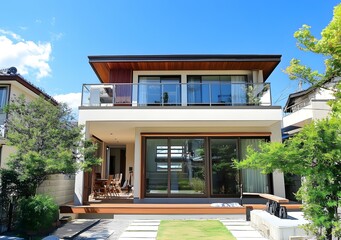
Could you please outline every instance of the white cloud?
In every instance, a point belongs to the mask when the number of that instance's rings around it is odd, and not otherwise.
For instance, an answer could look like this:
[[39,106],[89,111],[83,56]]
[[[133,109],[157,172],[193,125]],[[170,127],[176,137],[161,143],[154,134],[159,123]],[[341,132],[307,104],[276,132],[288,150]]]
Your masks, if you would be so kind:
[[0,68],[5,68],[13,66],[17,68],[20,75],[33,74],[38,80],[51,74],[51,69],[49,63],[51,56],[52,48],[49,42],[45,43],[29,41],[25,40],[18,35],[10,31],[0,29]]
[[21,36],[13,32],[2,29],[0,29],[0,34],[2,35],[6,35],[10,36],[14,39],[19,41],[23,41],[25,40],[21,38]]
[[73,111],[77,116],[78,110],[78,108],[81,104],[81,98],[82,94],[80,93],[69,93],[67,94],[62,94],[53,96],[53,98],[57,100],[59,102],[66,103]]

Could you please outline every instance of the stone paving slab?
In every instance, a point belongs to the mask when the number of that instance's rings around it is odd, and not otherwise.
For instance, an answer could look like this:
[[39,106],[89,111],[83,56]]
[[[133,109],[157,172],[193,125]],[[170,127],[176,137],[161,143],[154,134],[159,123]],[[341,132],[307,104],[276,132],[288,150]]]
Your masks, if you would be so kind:
[[160,222],[135,222],[131,223],[131,226],[159,226],[160,224]]
[[222,222],[224,226],[248,226],[251,224],[248,222],[230,222],[220,221]]
[[129,226],[126,230],[127,231],[156,231],[158,230],[158,226],[131,226],[133,225]]
[[120,238],[120,240],[154,240],[157,238],[143,238],[134,237],[130,238]]
[[155,238],[157,237],[157,233],[156,231],[152,232],[131,232],[127,231],[123,233],[120,237],[120,239],[131,238]]
[[237,238],[237,240],[269,240],[267,238],[261,237],[253,237],[255,238],[251,237],[245,237],[247,238],[240,237],[242,238]]
[[92,239],[104,240],[108,238],[108,237],[114,233],[114,230],[102,230],[98,231],[87,231],[81,234],[75,238],[74,238],[75,240]]
[[247,222],[243,219],[220,219],[221,222]]
[[259,237],[263,238],[263,236],[257,231],[230,231],[234,237],[235,237],[239,240],[239,238],[259,238]]
[[74,238],[78,235],[96,224],[101,220],[98,219],[77,219],[67,223],[62,227],[57,229],[53,234],[54,235],[60,237],[58,238],[70,239]]
[[227,226],[227,229],[231,231],[255,231],[255,229],[253,227],[249,226]]
[[74,239],[76,240],[89,239],[97,239],[101,240],[102,239],[106,239],[111,235],[113,234],[117,223],[112,220],[102,219],[99,223],[82,233]]
[[146,219],[145,220],[141,219],[137,219],[132,221],[136,223],[139,222],[144,222],[142,223],[151,222],[160,222],[160,220],[156,220]]

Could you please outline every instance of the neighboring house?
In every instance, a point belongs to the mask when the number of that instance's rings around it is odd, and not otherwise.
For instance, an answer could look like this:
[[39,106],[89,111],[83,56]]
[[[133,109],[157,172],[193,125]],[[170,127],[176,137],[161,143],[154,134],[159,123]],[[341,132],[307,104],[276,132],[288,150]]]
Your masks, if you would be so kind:
[[[89,63],[100,80],[100,84],[83,84],[82,104],[79,108],[79,124],[84,124],[86,137],[91,138],[99,143],[99,151],[104,160],[101,166],[94,169],[96,175],[105,178],[116,173],[123,173],[123,179],[130,179],[133,171],[134,203],[156,202],[160,203],[185,202],[217,202],[219,198],[225,201],[239,198],[241,183],[244,192],[259,192],[272,193],[279,196],[285,196],[283,173],[276,172],[265,176],[254,170],[236,170],[232,164],[232,159],[244,159],[247,146],[256,146],[261,141],[281,141],[281,131],[282,111],[280,106],[272,106],[270,84],[265,82],[279,63],[282,55],[152,55],[124,56],[89,56]],[[92,190],[93,174],[79,173],[76,177],[75,204],[87,203]]]
[[305,90],[290,94],[285,105],[283,110],[284,112],[283,123],[282,127],[283,139],[285,139],[293,135],[299,131],[305,125],[315,120],[321,119],[327,117],[331,109],[329,105],[328,106],[328,101],[335,98],[333,94],[335,85],[341,78],[332,78],[334,79],[325,82],[321,87],[313,86]]
[[[285,105],[283,109],[284,114],[282,126],[282,137],[283,141],[284,141],[299,132],[301,128],[315,120],[318,120],[327,117],[331,109],[327,102],[335,98],[333,94],[334,90],[335,84],[340,81],[340,78],[333,78],[333,79],[326,81],[321,87],[313,86],[305,90],[290,94]],[[296,200],[295,194],[301,186],[301,177],[296,175],[286,174],[285,176],[286,198],[292,200]]]
[[[6,145],[6,134],[4,125],[8,116],[4,111],[4,107],[16,97],[18,97],[23,94],[27,100],[33,100],[39,96],[43,96],[46,99],[57,105],[58,103],[50,96],[43,91],[24,79],[21,75],[16,73],[16,69],[12,67],[12,68],[0,70],[0,168],[6,168],[6,164],[8,160],[9,155],[15,152],[15,147]],[[52,195],[58,204],[63,204],[72,201],[73,197],[74,181],[74,176],[55,175],[51,175],[42,184],[36,192]]]

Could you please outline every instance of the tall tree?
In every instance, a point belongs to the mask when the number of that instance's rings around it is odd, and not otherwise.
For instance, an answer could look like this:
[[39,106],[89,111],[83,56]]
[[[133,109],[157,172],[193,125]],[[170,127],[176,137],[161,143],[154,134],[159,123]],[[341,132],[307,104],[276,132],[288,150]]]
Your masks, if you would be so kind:
[[10,103],[5,110],[8,112],[8,120],[6,124],[7,134],[7,144],[15,146],[16,152],[12,154],[8,163],[8,170],[12,172],[20,183],[18,186],[24,186],[24,188],[18,189],[19,193],[26,197],[34,195],[37,187],[49,174],[60,173],[73,174],[79,169],[89,170],[94,165],[98,164],[102,161],[94,155],[97,146],[92,143],[82,140],[82,126],[79,126],[75,121],[70,109],[64,104],[56,105],[41,97],[31,101],[27,101],[24,96],[20,96]]
[[[298,174],[305,178],[297,195],[303,202],[303,210],[305,217],[309,220],[309,224],[305,226],[307,230],[311,232],[319,239],[332,239],[332,236],[341,237],[341,223],[337,208],[341,206],[341,87],[340,84],[336,87],[335,100],[331,102],[332,112],[328,118],[313,122],[303,127],[301,131],[290,139],[283,143],[274,142],[270,143],[262,143],[258,151],[249,148],[246,159],[240,162],[234,162],[238,168],[249,168],[262,169],[262,173],[270,173],[277,169],[290,173]],[[319,40],[312,36],[309,26],[305,25],[300,29],[294,35],[298,41],[298,47],[302,50],[325,55],[325,72],[321,74],[306,66],[301,65],[299,60],[293,59],[290,66],[286,70],[291,79],[298,79],[321,87],[325,81],[341,76],[341,3],[334,8],[334,16],[330,24],[321,32],[322,38]]]
[[321,83],[325,80],[328,80],[334,77],[341,76],[341,32],[340,28],[341,24],[341,3],[334,8],[334,17],[326,28],[322,30],[320,39],[315,38],[310,31],[311,27],[308,25],[304,25],[299,30],[294,33],[294,36],[297,40],[297,47],[301,50],[318,54],[324,56],[325,72],[320,74],[317,70],[313,70],[308,66],[302,65],[300,60],[296,59],[292,59],[289,67],[287,67],[285,71],[289,76],[290,79],[295,80],[300,80],[311,85]]

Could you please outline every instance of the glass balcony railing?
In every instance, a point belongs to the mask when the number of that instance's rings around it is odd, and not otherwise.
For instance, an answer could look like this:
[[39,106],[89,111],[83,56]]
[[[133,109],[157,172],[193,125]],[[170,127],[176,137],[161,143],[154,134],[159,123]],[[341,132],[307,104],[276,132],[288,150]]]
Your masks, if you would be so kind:
[[84,84],[82,92],[82,106],[131,106],[135,107],[144,106],[207,106],[235,106],[252,105],[271,106],[270,83],[257,84],[241,83],[190,83],[184,84],[162,83],[148,84],[141,83],[139,84]]

